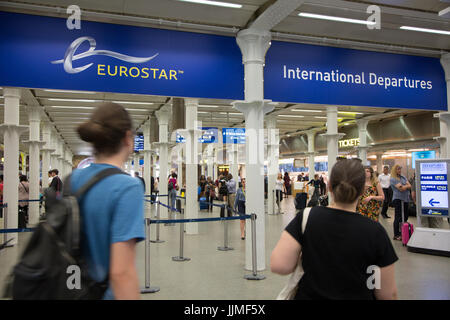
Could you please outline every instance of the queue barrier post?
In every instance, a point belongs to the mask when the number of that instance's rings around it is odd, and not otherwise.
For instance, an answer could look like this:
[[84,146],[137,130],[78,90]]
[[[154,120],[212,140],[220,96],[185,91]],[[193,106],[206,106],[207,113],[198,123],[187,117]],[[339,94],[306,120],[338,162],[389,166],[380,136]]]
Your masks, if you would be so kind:
[[257,260],[256,239],[256,214],[252,213],[251,216],[251,220],[252,240],[252,274],[250,275],[245,275],[244,278],[248,280],[262,280],[266,278],[264,275],[258,275],[257,272]]
[[[183,256],[184,246],[184,223],[180,223],[180,249],[179,256],[172,257],[172,260],[178,262],[190,261],[192,259]],[[184,209],[182,209],[181,212],[182,215],[184,215]]]
[[[225,251],[234,250],[234,248],[230,247],[228,247],[229,232],[228,231],[228,220],[225,220],[223,221],[224,225],[224,246],[222,247],[218,247],[218,250],[221,251]],[[224,208],[224,206],[221,207]]]
[[145,221],[145,231],[146,235],[145,244],[145,287],[140,289],[142,294],[159,292],[161,288],[157,287],[152,287],[150,284],[150,220],[151,219],[147,218],[143,221]]
[[[150,242],[155,243],[161,243],[165,242],[164,240],[160,240],[160,225],[158,224],[156,224],[156,240],[150,240]],[[157,206],[157,212],[156,217],[158,221],[160,218],[160,201],[156,202]]]

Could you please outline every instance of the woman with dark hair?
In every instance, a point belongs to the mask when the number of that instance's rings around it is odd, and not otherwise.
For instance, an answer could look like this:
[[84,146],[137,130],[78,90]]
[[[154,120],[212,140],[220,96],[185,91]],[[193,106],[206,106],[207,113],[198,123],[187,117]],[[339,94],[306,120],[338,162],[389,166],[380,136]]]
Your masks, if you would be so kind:
[[286,192],[286,199],[290,193],[291,195],[291,180],[289,176],[288,172],[285,172],[284,177],[284,184]]
[[19,206],[19,213],[18,227],[21,228],[26,228],[28,221],[28,213],[29,203],[24,200],[29,200],[29,183],[26,176],[24,175],[20,175],[19,178],[18,194]]
[[384,200],[384,194],[381,186],[377,179],[374,175],[374,170],[369,166],[365,166],[365,187],[363,193],[359,199],[357,207],[357,212],[377,222],[379,221],[379,217],[381,205]]
[[[329,183],[329,190],[334,200],[329,207],[317,207],[300,210],[296,216],[286,228],[271,255],[271,270],[275,273],[285,275],[292,273],[300,262],[303,267],[304,273],[299,282],[295,299],[397,299],[394,264],[398,259],[388,235],[382,225],[356,213],[356,205],[364,190],[365,178],[365,173],[360,161],[344,159],[336,162],[331,172]],[[305,226],[301,225],[305,217]]]
[[[143,189],[140,181],[126,174],[114,174],[106,177],[97,183],[79,200],[81,220],[82,253],[86,260],[90,277],[97,282],[102,282],[108,278],[108,288],[105,293],[104,299],[140,299],[140,292],[135,262],[136,252],[136,243],[144,239]],[[78,169],[72,172],[70,190],[74,192],[99,173],[108,169],[116,170],[120,173],[125,163],[134,150],[134,135],[133,124],[129,114],[120,104],[108,103],[100,106],[95,109],[89,121],[80,125],[77,130],[81,139],[91,144],[94,150],[95,160],[90,166],[83,169]]]

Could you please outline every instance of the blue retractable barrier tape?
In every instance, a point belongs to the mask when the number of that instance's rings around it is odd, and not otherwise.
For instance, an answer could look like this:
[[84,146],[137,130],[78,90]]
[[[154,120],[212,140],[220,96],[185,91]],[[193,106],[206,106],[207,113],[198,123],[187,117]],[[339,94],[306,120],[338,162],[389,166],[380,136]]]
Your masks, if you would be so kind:
[[31,232],[35,231],[36,228],[22,228],[20,229],[0,229],[0,234],[9,233],[16,233],[27,232]]
[[150,224],[171,223],[183,223],[198,222],[215,221],[236,220],[240,220],[251,219],[251,215],[242,215],[244,216],[226,217],[207,218],[193,219],[183,219],[163,220],[150,220]]

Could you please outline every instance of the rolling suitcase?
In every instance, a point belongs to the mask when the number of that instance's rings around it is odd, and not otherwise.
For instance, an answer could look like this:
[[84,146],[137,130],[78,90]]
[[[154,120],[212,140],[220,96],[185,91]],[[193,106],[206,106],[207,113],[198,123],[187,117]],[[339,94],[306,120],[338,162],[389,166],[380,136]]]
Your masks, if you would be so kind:
[[207,210],[209,209],[206,199],[206,197],[201,197],[200,200],[200,210]]
[[411,223],[405,222],[404,213],[404,203],[402,200],[401,202],[402,221],[401,232],[402,238],[402,242],[403,246],[407,246],[408,243],[414,231],[414,228],[412,224]]
[[295,207],[298,211],[299,210],[306,208],[307,200],[307,193],[303,192],[299,192],[301,193],[297,193],[295,199]]

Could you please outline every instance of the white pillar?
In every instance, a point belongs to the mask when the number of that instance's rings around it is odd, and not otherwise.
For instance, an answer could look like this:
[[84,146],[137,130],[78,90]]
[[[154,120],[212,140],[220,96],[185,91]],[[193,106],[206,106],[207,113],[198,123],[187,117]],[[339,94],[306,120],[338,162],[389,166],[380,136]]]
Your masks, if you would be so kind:
[[149,195],[151,191],[151,174],[152,176],[151,169],[152,166],[151,161],[152,153],[151,149],[150,132],[150,121],[148,121],[144,124],[143,128],[144,142],[144,165],[143,176],[145,183],[146,187],[145,194]]
[[276,116],[270,116],[266,118],[268,149],[267,151],[268,155],[268,173],[267,171],[268,179],[268,200],[267,202],[268,214],[275,214],[274,209],[275,204],[276,200],[275,190],[276,186],[276,181],[279,170],[279,131],[276,127]]
[[367,126],[369,122],[369,120],[364,119],[360,119],[356,121],[358,128],[359,138],[360,142],[358,148],[357,146],[358,151],[358,155],[361,160],[363,165],[367,165],[367,150],[369,147],[367,144]]
[[308,146],[308,154],[307,152],[308,158],[308,165],[309,171],[308,176],[310,180],[314,179],[315,171],[315,154],[316,156],[315,149],[315,139],[316,131],[309,131],[307,132]]
[[136,174],[136,172],[139,173],[140,171],[140,167],[139,163],[140,161],[140,157],[139,153],[134,153],[134,164],[133,169]]
[[[169,173],[168,168],[168,127],[170,111],[167,105],[155,112],[158,119],[159,129],[159,142],[155,144],[159,146],[159,163],[160,169],[159,178],[159,195],[168,195],[168,177]],[[168,211],[166,207],[161,206],[160,211],[161,217],[166,218],[168,217]],[[159,200],[164,203],[168,204],[168,197],[164,197]]]
[[[242,52],[245,76],[245,102],[237,101],[233,103],[235,108],[243,113],[245,117],[246,133],[246,210],[247,214],[257,214],[256,225],[257,265],[257,270],[264,270],[266,267],[265,244],[265,228],[264,183],[264,114],[271,111],[274,107],[269,100],[264,100],[263,70],[265,59],[265,55],[270,45],[271,36],[270,32],[253,29],[247,29],[239,32],[237,36],[237,42]],[[250,220],[246,220],[246,248],[245,267],[248,271],[252,269],[252,240],[251,224]]]
[[42,132],[43,142],[45,142],[45,144],[41,151],[42,151],[42,185],[43,189],[47,188],[48,186],[48,171],[50,170],[51,164],[50,158],[51,154],[54,150],[51,143],[51,126],[49,122],[45,122],[43,123]]
[[228,144],[229,148],[228,157],[230,165],[230,172],[232,175],[234,180],[238,183],[238,144]]
[[[186,202],[185,213],[186,219],[194,219],[198,218],[198,213],[199,209],[197,200],[198,188],[198,150],[199,146],[198,142],[198,138],[202,130],[198,130],[197,119],[198,99],[185,99],[186,113],[186,122],[185,120],[186,130],[182,132],[186,139],[186,152],[185,156],[186,160]],[[186,234],[198,234],[198,223],[188,223],[186,226]]]
[[184,181],[183,174],[183,169],[182,171],[183,165],[183,156],[184,152],[183,151],[185,143],[179,143],[177,146],[177,161],[178,171],[177,171],[179,186],[180,186],[179,195],[181,195],[181,190],[183,186],[183,179]]
[[[24,144],[28,144],[29,148],[29,199],[34,200],[39,199],[40,190],[39,186],[40,176],[40,147],[46,143],[40,141],[40,108],[36,106],[29,106],[27,111],[28,111],[30,127],[29,140],[24,142]],[[30,227],[39,224],[39,202],[33,202],[35,201],[29,203],[29,221]],[[43,177],[48,176],[43,173]]]
[[440,113],[433,115],[438,118],[439,118],[440,124],[440,136],[434,138],[439,142],[440,146],[440,158],[449,158],[450,156],[450,140],[449,136],[450,130],[450,112],[440,112]]
[[336,160],[338,153],[338,142],[340,138],[346,134],[338,133],[338,108],[335,106],[327,106],[327,133],[321,135],[326,136],[327,140],[328,164],[328,171],[330,175],[333,167],[336,162]]
[[[4,178],[3,203],[8,205],[7,210],[4,210],[4,214],[7,219],[7,223],[6,228],[10,229],[14,229],[18,227],[18,177],[19,139],[20,135],[28,129],[28,127],[19,125],[19,116],[20,90],[15,88],[4,88],[3,92],[4,98],[4,124],[0,125],[0,130],[4,135]],[[14,239],[8,243],[12,245],[17,244],[17,233],[7,233],[7,240]]]
[[380,175],[383,171],[383,166],[382,153],[378,153],[376,154],[377,160],[376,158],[377,167],[377,171]]
[[213,145],[212,143],[207,146],[207,176],[211,178],[214,182],[214,143]]

